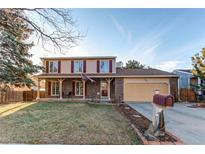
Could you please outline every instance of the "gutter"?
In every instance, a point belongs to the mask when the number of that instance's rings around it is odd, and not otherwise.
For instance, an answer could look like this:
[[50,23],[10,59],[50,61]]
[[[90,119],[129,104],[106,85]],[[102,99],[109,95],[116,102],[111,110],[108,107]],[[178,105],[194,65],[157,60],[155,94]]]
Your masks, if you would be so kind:
[[[144,77],[149,78],[153,78],[158,77],[162,78],[173,77],[179,78],[179,76],[173,75],[138,75],[122,76],[112,75],[100,76],[96,76],[88,75],[89,77],[96,78],[101,78],[106,77],[113,78],[111,77],[120,78],[135,78],[133,77],[142,78],[146,78]],[[68,75],[64,76],[58,75],[60,76],[52,76],[52,75],[50,76],[36,75],[37,78],[81,78],[81,76],[70,76]]]

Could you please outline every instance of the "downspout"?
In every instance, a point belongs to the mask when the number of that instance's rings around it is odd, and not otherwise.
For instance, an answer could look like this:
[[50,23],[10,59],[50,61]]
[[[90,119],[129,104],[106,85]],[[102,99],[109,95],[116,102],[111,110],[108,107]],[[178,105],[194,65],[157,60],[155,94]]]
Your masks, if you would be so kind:
[[178,90],[178,101],[182,101],[181,100],[180,97],[181,99],[180,94],[180,85],[179,87],[180,81],[178,76],[177,82],[178,86],[177,84]]

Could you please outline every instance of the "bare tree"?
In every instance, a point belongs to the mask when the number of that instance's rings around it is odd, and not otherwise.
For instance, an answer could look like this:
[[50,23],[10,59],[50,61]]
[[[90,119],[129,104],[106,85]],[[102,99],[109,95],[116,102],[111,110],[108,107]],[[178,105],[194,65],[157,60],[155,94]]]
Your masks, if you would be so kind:
[[[81,39],[84,37],[77,29],[76,21],[73,18],[70,9],[60,9],[50,8],[46,9],[36,8],[31,9],[27,8],[17,8],[13,9],[0,9],[0,13],[3,17],[3,15],[9,16],[8,15],[21,19],[33,29],[33,37],[32,38],[35,43],[41,44],[43,48],[48,50],[48,49],[52,47],[56,50],[62,52],[62,48],[68,49],[72,47],[77,45],[79,39]],[[8,26],[7,24],[1,23],[0,22],[0,27],[3,26]],[[8,18],[9,21],[9,19],[13,20],[13,18]],[[18,12],[21,11],[21,13],[15,13]],[[12,23],[8,21],[7,21],[7,23]],[[14,25],[9,25],[12,26],[16,26]],[[15,10],[17,11],[12,11]]]

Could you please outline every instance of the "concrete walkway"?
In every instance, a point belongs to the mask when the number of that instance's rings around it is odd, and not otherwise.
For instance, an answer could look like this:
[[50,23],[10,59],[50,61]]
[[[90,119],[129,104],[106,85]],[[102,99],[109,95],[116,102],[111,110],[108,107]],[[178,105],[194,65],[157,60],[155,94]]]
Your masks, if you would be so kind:
[[[192,108],[186,107],[191,105],[193,104],[179,103],[181,104],[175,104],[174,108],[170,109],[168,109],[163,113],[165,113],[166,129],[177,136],[178,137],[186,144],[205,144],[205,109],[203,108]],[[130,106],[151,120],[152,116],[152,104],[150,103],[128,103],[129,107]]]

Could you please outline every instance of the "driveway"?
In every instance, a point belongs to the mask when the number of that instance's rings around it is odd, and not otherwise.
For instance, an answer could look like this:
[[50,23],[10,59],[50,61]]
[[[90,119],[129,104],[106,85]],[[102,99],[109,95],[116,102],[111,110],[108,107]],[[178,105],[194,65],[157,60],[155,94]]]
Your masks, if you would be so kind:
[[[182,140],[186,144],[205,144],[205,109],[203,108],[194,108],[186,107],[192,105],[191,103],[187,104],[188,103],[177,103],[179,104],[175,104],[174,108],[170,109],[168,109],[163,113],[165,113],[166,129],[170,132],[174,134]],[[128,103],[129,107],[130,106],[151,120],[152,116],[152,104],[150,103]]]

